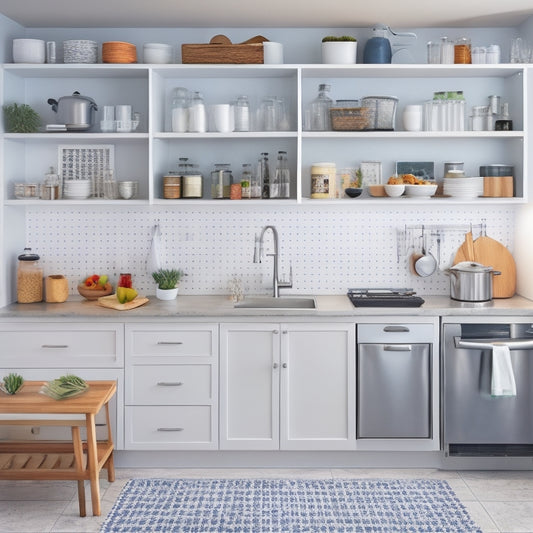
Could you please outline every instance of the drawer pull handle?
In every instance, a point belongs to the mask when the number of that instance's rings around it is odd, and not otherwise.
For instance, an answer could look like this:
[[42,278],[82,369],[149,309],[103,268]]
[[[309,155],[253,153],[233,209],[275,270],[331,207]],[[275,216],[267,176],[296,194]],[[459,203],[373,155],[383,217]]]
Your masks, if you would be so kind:
[[184,343],[180,341],[179,341],[158,341],[157,344],[160,345],[180,345]]
[[41,346],[41,347],[45,349],[55,349],[59,348],[63,349],[68,348],[68,345],[55,345],[45,344]]
[[170,427],[161,427],[156,429],[159,432],[179,432],[184,430],[184,428],[178,427],[174,428]]
[[159,386],[168,387],[176,387],[181,386],[184,384],[181,382],[157,382],[158,387]]
[[408,327],[406,326],[385,326],[383,329],[384,332],[408,332],[410,331]]

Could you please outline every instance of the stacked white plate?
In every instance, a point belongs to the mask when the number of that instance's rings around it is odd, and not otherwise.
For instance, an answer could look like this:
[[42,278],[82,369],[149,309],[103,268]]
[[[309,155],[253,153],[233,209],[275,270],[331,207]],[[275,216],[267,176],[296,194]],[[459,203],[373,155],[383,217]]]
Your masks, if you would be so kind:
[[466,199],[476,198],[483,195],[483,177],[465,177],[457,178],[444,178],[443,193],[445,196]]
[[68,40],[63,42],[64,52],[64,63],[97,63],[98,57],[98,47],[96,42],[91,40]]
[[92,180],[65,180],[63,184],[63,198],[68,199],[74,199],[81,200],[89,198],[91,194],[92,184]]
[[144,63],[161,64],[167,64],[173,62],[173,47],[170,45],[162,43],[145,43],[143,47],[143,59]]

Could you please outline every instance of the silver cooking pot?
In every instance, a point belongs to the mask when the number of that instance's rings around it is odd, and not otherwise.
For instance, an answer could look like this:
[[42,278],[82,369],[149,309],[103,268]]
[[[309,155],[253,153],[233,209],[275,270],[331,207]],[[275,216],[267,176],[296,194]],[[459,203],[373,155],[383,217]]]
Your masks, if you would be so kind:
[[450,276],[450,297],[455,300],[469,302],[484,302],[492,300],[493,290],[493,276],[502,274],[498,271],[495,271],[492,267],[483,265],[479,263],[466,261],[457,264],[446,271]]
[[94,111],[98,110],[97,105],[93,99],[82,95],[76,91],[70,96],[65,96],[61,97],[57,100],[50,98],[47,103],[52,106],[52,110],[57,113],[57,124],[65,124],[67,131],[84,131],[90,129],[94,123]]

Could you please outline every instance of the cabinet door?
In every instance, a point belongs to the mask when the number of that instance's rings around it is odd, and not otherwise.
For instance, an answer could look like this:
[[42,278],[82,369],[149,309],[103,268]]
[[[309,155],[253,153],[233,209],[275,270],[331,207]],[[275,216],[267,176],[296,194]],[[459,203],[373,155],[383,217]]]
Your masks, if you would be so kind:
[[292,450],[340,450],[355,449],[355,325],[348,323],[339,324],[287,324],[282,326],[281,345],[281,448]]
[[266,450],[279,449],[279,324],[264,323],[262,324],[222,324],[220,330],[221,345],[220,358],[220,448],[238,450]]

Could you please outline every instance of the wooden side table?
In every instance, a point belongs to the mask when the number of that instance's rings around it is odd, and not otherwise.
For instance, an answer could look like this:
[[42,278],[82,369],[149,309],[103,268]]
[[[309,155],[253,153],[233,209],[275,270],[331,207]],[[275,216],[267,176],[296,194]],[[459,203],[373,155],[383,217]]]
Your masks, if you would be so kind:
[[[115,478],[113,455],[113,446],[108,403],[116,392],[116,381],[88,381],[89,388],[85,393],[73,398],[62,400],[55,400],[39,392],[45,381],[27,381],[19,392],[11,396],[0,391],[0,425],[33,425],[70,426],[72,433],[72,443],[59,441],[8,441],[0,442],[0,479],[29,480],[77,480],[80,516],[86,516],[84,480],[90,481],[93,516],[101,515],[99,474],[103,467],[107,470],[107,478],[112,483]],[[103,407],[105,411],[107,428],[107,441],[96,441],[95,417]],[[87,437],[86,442],[82,442],[80,430],[82,426],[86,428]]]

